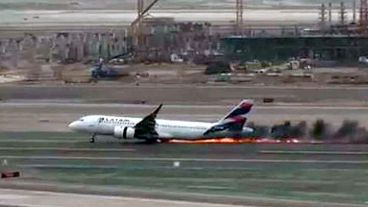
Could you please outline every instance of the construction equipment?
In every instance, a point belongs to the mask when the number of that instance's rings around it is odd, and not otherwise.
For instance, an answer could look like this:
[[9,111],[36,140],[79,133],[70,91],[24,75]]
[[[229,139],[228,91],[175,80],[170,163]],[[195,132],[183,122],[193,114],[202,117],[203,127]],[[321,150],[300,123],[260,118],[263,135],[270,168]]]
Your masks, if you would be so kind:
[[14,172],[1,172],[0,174],[1,174],[0,178],[1,176],[1,179],[5,179],[12,178],[20,177],[20,172],[18,171]]
[[91,70],[91,76],[92,80],[96,82],[97,81],[103,79],[116,79],[120,77],[119,72],[114,69],[107,67],[104,63],[103,59],[100,59],[99,63],[94,66]]
[[131,57],[132,54],[130,52],[115,56],[106,61],[104,59],[100,58],[97,64],[92,67],[90,71],[91,71],[91,77],[92,81],[105,80],[115,80],[128,75],[128,74],[124,69],[124,67],[118,69],[107,66],[107,62],[108,63],[116,59],[120,59],[124,61],[125,62],[127,62],[127,59]]

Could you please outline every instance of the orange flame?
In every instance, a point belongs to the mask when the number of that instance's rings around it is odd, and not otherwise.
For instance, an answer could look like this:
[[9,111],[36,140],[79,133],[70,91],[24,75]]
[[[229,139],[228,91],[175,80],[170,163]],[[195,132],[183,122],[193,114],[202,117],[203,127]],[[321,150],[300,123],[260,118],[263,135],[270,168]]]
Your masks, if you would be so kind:
[[169,140],[168,143],[173,144],[260,144],[258,143],[265,144],[273,144],[284,143],[288,143],[292,144],[301,143],[298,139],[278,140],[264,138],[260,139],[250,138],[243,138],[239,139],[231,138],[222,138],[218,139],[214,139],[196,140],[176,140],[178,139]]

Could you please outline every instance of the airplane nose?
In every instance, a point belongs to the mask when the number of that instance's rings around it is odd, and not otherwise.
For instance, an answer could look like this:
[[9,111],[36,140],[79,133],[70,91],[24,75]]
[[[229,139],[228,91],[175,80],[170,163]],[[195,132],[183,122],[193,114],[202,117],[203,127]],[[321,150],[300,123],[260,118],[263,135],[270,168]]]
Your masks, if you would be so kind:
[[77,122],[73,121],[75,122],[70,123],[68,126],[70,129],[75,130],[77,129]]

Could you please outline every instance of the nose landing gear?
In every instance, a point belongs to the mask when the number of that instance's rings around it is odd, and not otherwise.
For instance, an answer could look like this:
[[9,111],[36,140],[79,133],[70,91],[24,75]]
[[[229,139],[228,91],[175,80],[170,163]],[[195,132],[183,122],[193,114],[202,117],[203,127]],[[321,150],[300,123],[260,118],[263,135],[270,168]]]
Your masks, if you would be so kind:
[[93,134],[90,140],[90,143],[95,143],[95,140],[96,134]]

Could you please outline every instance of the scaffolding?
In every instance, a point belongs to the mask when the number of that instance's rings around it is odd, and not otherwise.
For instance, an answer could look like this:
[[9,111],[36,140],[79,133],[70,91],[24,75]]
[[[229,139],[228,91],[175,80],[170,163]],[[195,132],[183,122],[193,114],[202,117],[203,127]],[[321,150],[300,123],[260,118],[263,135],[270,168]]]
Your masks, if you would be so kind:
[[243,34],[244,18],[243,20],[244,14],[244,4],[243,0],[236,0],[236,32],[238,35],[242,35]]
[[320,27],[322,31],[325,31],[326,29],[327,16],[327,12],[326,9],[327,9],[325,4],[322,4],[320,10],[321,10],[320,13]]
[[356,6],[356,0],[353,0],[353,18],[352,23],[355,24],[357,23],[356,12],[357,7]]
[[344,2],[341,2],[340,4],[339,19],[339,24],[341,25],[345,25],[346,23],[347,18],[346,14],[347,14],[346,8]]
[[330,26],[332,23],[332,4],[331,1],[328,5],[328,22]]
[[368,0],[361,0],[360,5],[360,18],[359,20],[360,32],[365,34],[367,33],[368,19]]

